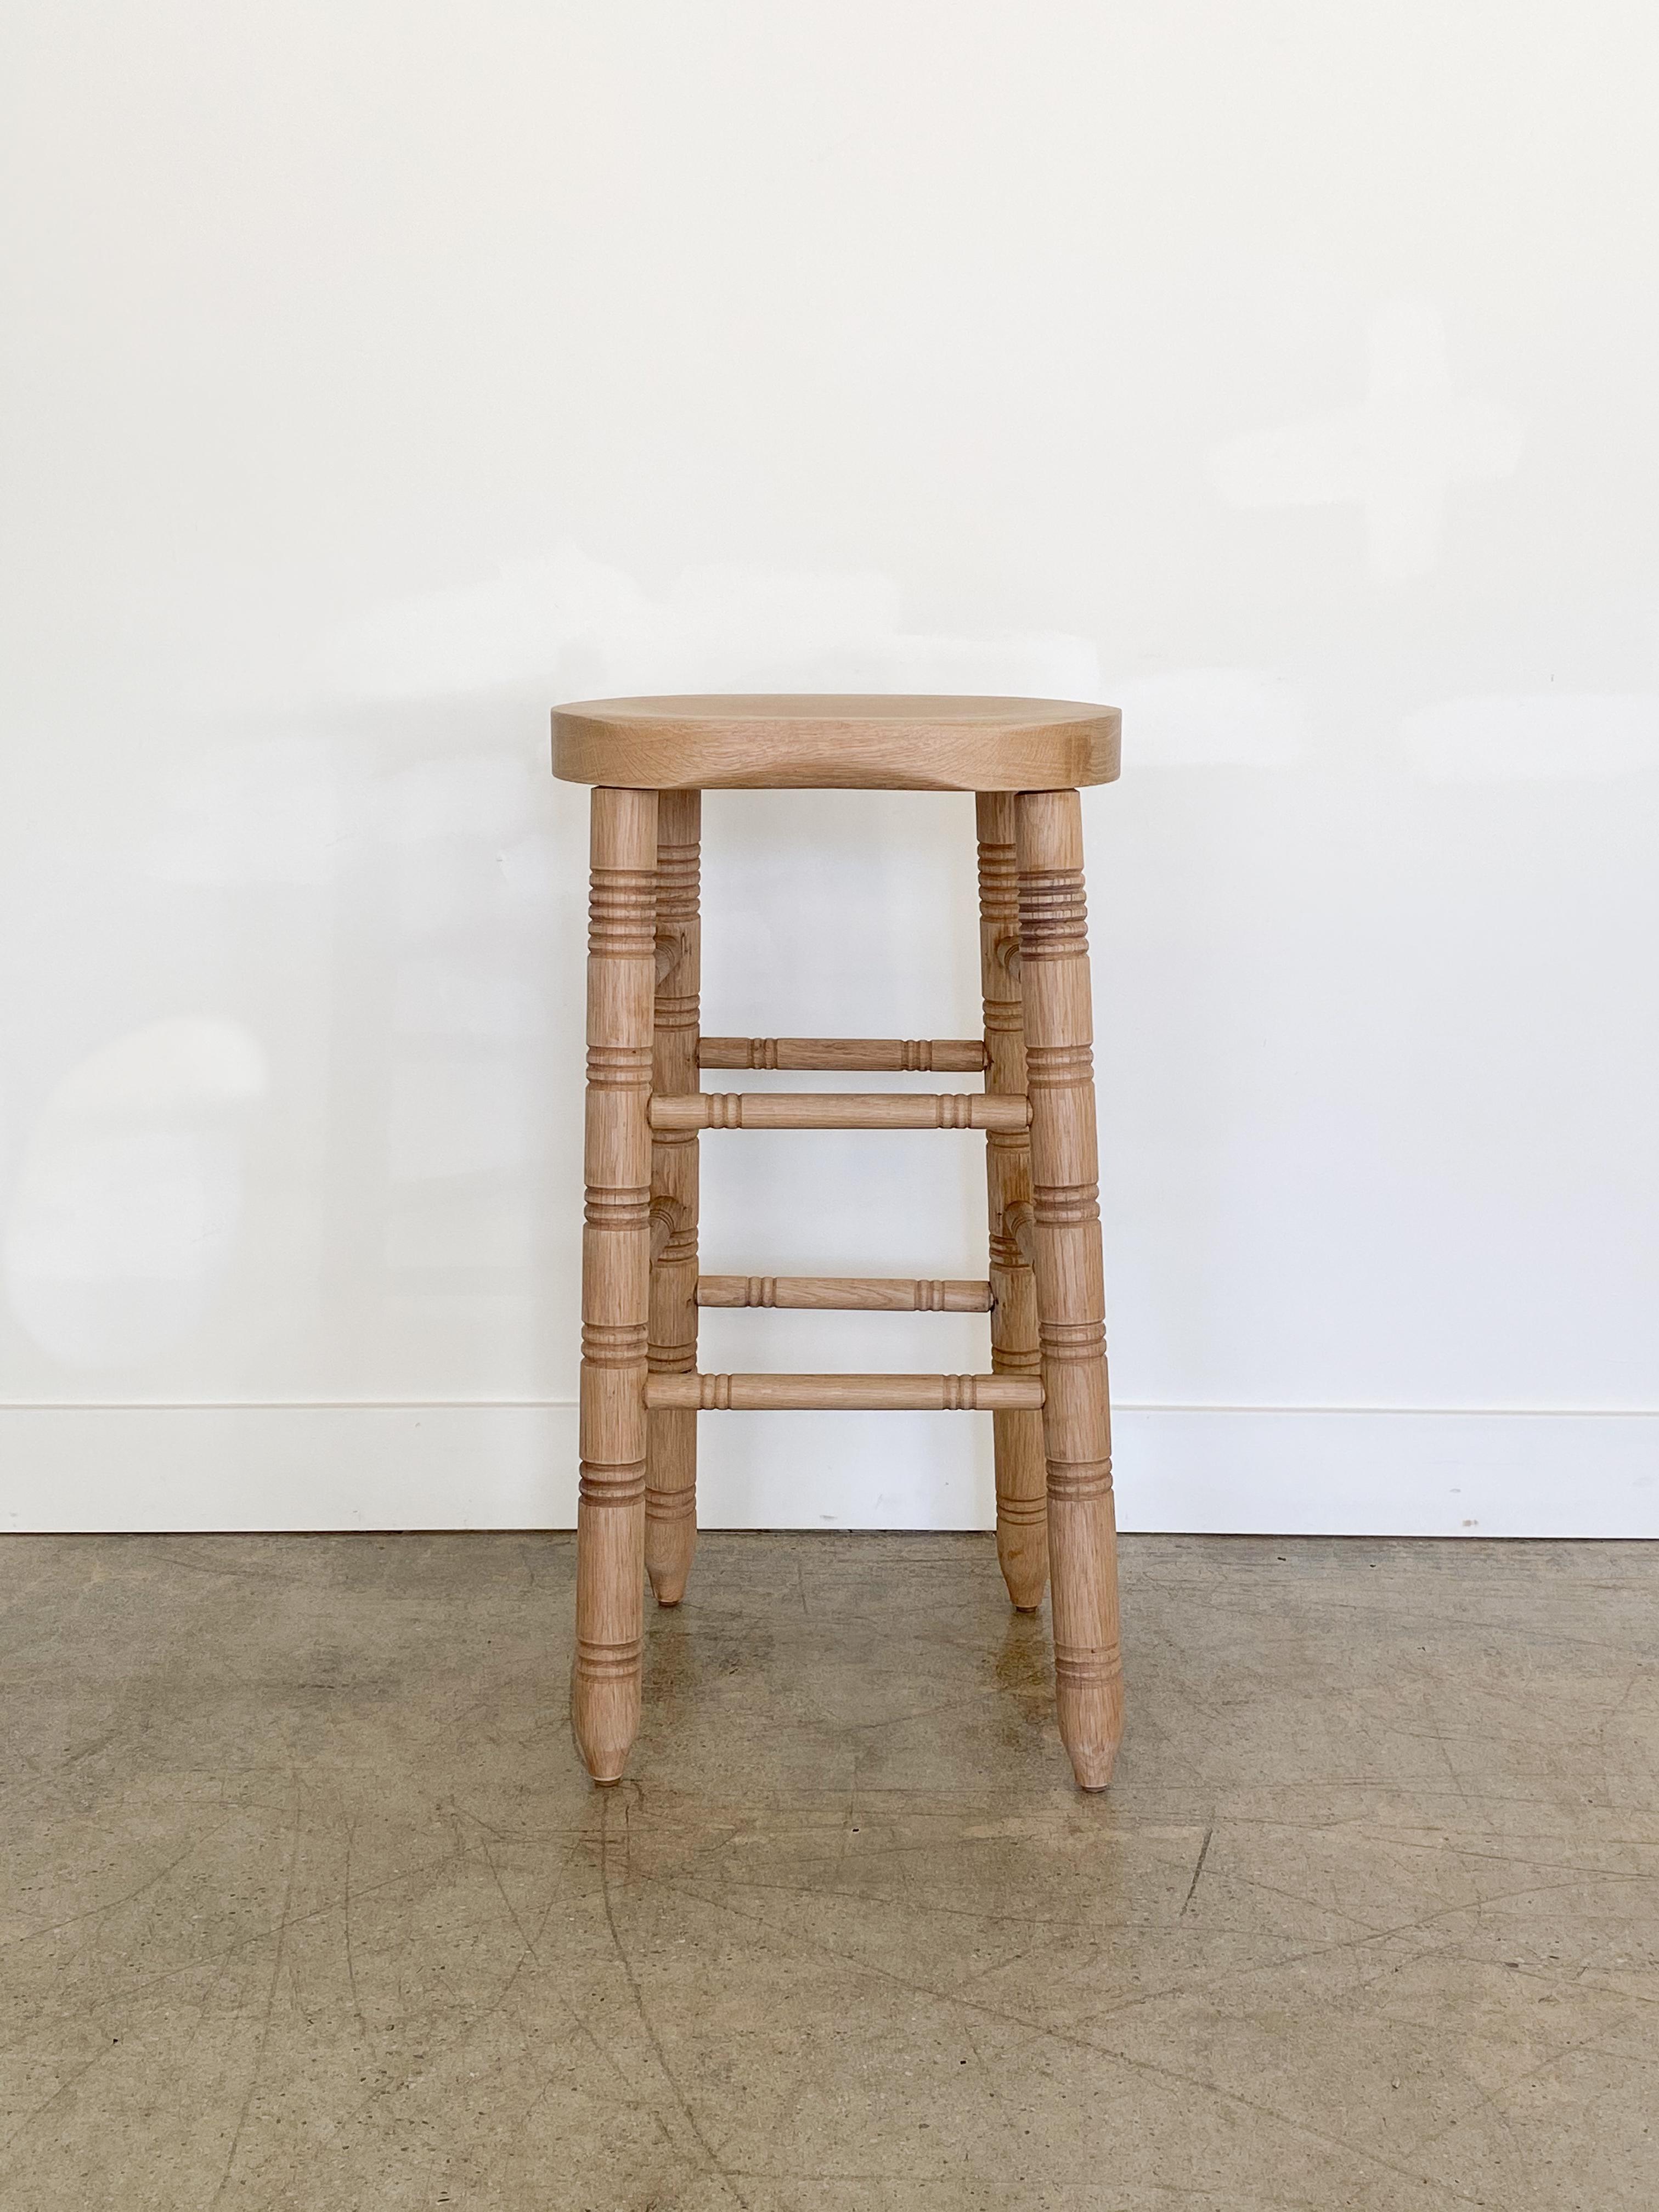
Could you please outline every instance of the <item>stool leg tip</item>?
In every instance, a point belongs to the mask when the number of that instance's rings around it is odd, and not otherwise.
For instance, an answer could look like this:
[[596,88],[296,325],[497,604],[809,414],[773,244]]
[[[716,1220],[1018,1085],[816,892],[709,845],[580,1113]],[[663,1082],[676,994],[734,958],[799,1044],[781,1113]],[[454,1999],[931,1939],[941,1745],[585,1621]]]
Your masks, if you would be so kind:
[[572,1735],[578,1753],[592,1780],[600,1785],[612,1785],[623,1778],[639,1726],[641,1703],[640,1679],[637,1672],[631,1680],[609,1680],[599,1683],[578,1678],[573,1681],[570,1716]]
[[1104,1790],[1109,1784],[1123,1729],[1122,1674],[1115,1668],[1103,1677],[1091,1671],[1091,1678],[1081,1681],[1061,1662],[1057,1683],[1060,1730],[1079,1790],[1091,1793]]
[[618,1752],[613,1747],[583,1744],[580,1735],[575,1735],[576,1747],[592,1783],[600,1787],[614,1787],[623,1778],[627,1762],[627,1750]]
[[1000,1504],[997,1546],[999,1563],[1012,1608],[1024,1613],[1039,1610],[1049,1579],[1046,1524],[1041,1520],[1014,1519],[1006,1515]]
[[647,1522],[646,1567],[656,1603],[661,1607],[675,1607],[682,1600],[688,1583],[696,1541],[695,1524],[684,1521],[665,1522]]
[[1090,1795],[1104,1793],[1109,1786],[1115,1755],[1115,1747],[1085,1758],[1075,1753],[1072,1753],[1075,1783],[1080,1791]]

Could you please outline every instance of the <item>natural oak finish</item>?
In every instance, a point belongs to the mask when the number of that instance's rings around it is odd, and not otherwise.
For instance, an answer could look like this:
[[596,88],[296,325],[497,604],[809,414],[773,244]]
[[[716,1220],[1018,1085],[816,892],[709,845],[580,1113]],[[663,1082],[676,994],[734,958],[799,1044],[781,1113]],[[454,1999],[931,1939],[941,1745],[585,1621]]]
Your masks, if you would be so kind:
[[851,1310],[985,1312],[991,1310],[992,1298],[989,1281],[920,1279],[744,1277],[733,1274],[700,1277],[696,1292],[698,1305],[714,1308],[764,1308]]
[[[1039,699],[804,696],[652,698],[576,702],[554,714],[555,772],[592,789],[579,1530],[572,1723],[588,1771],[602,1783],[620,1777],[639,1723],[644,1578],[665,1607],[681,1600],[696,1545],[696,1415],[706,1409],[988,1411],[994,1423],[999,1561],[1013,1604],[1031,1610],[1051,1585],[1056,1698],[1061,1735],[1081,1787],[1105,1787],[1122,1729],[1122,1708],[1079,787],[1116,776],[1120,718],[1111,708]],[[703,789],[782,787],[971,791],[976,794],[983,1036],[977,1039],[702,1036],[700,1030],[700,799]],[[986,1279],[698,1274],[698,1146],[703,1130],[975,1130],[986,1135],[989,1262]],[[701,1307],[988,1314],[992,1371],[984,1375],[708,1374],[696,1367]],[[703,1068],[983,1074],[982,1093],[703,1092]]]
[[979,1040],[911,1040],[703,1037],[698,1049],[699,1066],[712,1069],[860,1072],[979,1072],[988,1065],[985,1048]]
[[647,1385],[651,1233],[653,1031],[658,799],[654,791],[600,789],[592,794],[586,1115],[576,1628],[572,1693],[573,1730],[590,1774],[603,1783],[620,1778],[640,1719],[647,1441]]
[[1119,774],[1120,714],[1114,708],[1081,702],[998,697],[740,695],[727,696],[670,696],[587,701],[562,705],[553,714],[553,772],[568,781],[656,788],[825,787],[1008,792],[1099,784]]
[[1043,1386],[1035,1379],[991,1375],[811,1374],[678,1375],[651,1378],[647,1389],[647,1405],[720,1411],[816,1410],[820,1411],[982,1411],[1006,1407],[1041,1408]]
[[[672,789],[658,797],[653,1088],[657,1096],[697,1092],[701,931],[699,905],[701,793]],[[697,1340],[698,1147],[696,1131],[653,1129],[651,1159],[653,1236],[648,1362],[653,1375],[695,1372]],[[675,1605],[683,1595],[696,1546],[696,1416],[679,1409],[652,1410],[647,1425],[645,1558],[652,1588],[659,1604]]]
[[1034,1244],[1042,1388],[1056,1694],[1060,1732],[1079,1785],[1088,1790],[1107,1786],[1122,1728],[1122,1701],[1092,1058],[1092,1034],[1079,800],[1074,791],[1022,793],[1016,803],[1022,994],[1030,1130]]
[[[981,966],[988,1095],[1026,1096],[1025,1048],[1019,975],[1019,927],[1014,798],[1003,793],[982,793],[976,799]],[[1036,1376],[1040,1366],[1036,1282],[1029,1249],[1022,1249],[1016,1230],[1031,1202],[1030,1145],[1027,1130],[1009,1130],[988,1134],[987,1161],[993,1370],[1000,1373]],[[998,1412],[994,1424],[998,1557],[1011,1601],[1020,1610],[1039,1607],[1048,1578],[1048,1522],[1042,1421],[1033,1412]]]
[[1024,1129],[1029,1121],[1026,1100],[974,1094],[781,1093],[699,1093],[694,1096],[653,1097],[649,1108],[649,1125],[655,1131],[690,1129],[820,1130]]

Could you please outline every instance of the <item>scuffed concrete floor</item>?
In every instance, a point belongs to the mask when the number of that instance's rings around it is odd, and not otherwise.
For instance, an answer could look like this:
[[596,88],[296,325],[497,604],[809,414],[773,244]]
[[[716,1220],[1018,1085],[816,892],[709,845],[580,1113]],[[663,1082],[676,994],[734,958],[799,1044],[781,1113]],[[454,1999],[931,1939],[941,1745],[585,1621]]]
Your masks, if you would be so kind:
[[568,1537],[477,1536],[13,1539],[0,1544],[4,1758],[0,1800],[0,2203],[10,2212],[267,2208],[805,2212],[1223,2212],[1655,2207],[1659,2191],[1659,1547],[1147,1539],[1124,1546],[1131,1729],[1109,1797],[1073,1794],[1048,1710],[1043,1626],[1006,1610],[988,1538],[706,1536],[684,1608],[648,1617],[647,1719],[629,1782],[596,1793],[576,1765],[563,1713],[574,1556]]

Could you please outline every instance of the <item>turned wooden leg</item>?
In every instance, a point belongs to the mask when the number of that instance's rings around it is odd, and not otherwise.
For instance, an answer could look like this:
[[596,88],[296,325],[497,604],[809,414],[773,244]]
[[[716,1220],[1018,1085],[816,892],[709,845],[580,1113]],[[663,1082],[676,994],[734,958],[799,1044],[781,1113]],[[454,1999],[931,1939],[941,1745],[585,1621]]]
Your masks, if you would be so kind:
[[[697,1091],[700,968],[700,792],[675,790],[659,795],[656,856],[655,993],[653,1057],[653,1090],[662,1096]],[[697,1344],[698,1132],[653,1132],[651,1152],[652,1264],[650,1283],[649,1370],[653,1375],[696,1372]],[[673,1606],[684,1594],[696,1544],[696,1413],[659,1408],[648,1413],[645,1540],[646,1566],[659,1604]]]
[[[977,795],[981,959],[988,1091],[1023,1096],[1026,1089],[1025,1046],[1019,981],[1018,880],[1014,794],[994,792]],[[1028,1132],[989,1133],[987,1146],[993,1372],[1036,1376],[1040,1370],[1036,1283],[1030,1261],[1031,1174]],[[1042,1419],[1040,1413],[999,1412],[994,1414],[998,1558],[1012,1601],[1022,1611],[1039,1607],[1048,1577],[1048,1534]]]
[[647,1435],[646,1386],[650,1254],[651,1091],[657,799],[653,791],[599,787],[592,792],[585,1164],[576,1638],[572,1689],[573,1732],[589,1772],[600,1783],[619,1778],[640,1719]]
[[1092,1030],[1079,795],[1071,790],[1019,793],[1016,806],[1022,981],[1034,1200],[1034,1251],[1041,1352],[1056,1688],[1060,1729],[1079,1786],[1091,1790],[1107,1786],[1122,1726],[1122,1701],[1091,1042]]

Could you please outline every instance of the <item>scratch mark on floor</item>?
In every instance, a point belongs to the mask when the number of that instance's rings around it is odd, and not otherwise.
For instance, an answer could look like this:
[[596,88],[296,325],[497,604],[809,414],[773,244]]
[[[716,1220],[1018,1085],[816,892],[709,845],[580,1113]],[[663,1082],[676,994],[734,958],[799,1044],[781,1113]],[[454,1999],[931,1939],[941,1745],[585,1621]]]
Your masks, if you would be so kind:
[[351,1856],[356,1821],[354,1818],[348,1822],[343,1881],[343,1926],[345,1954],[354,2014],[361,2033],[368,2035],[367,2023],[360,1999],[355,1970],[351,1914]]
[[613,1790],[606,1790],[601,1798],[599,1867],[602,1900],[613,1950],[623,1970],[639,2020],[656,2057],[658,2064],[684,2120],[702,2148],[711,2169],[744,2212],[749,2212],[748,2200],[724,2166],[700,2124],[668,2062],[659,2035],[645,2002],[638,1976],[621,1937],[611,1889],[608,1842]]
[[[1206,2077],[1079,2036],[1066,2029],[937,1987],[864,1958],[854,1957],[797,1929],[791,1938],[796,1943],[817,1951],[850,1970],[872,1975],[903,1989],[911,1996],[961,2007],[1008,2027],[1017,2027],[1097,2058],[1107,2057],[1132,2070],[1200,2092],[1365,2164],[1422,2185],[1429,2178],[1364,2146]],[[642,1876],[669,1893],[688,1896],[757,1925],[776,1940],[781,1932],[757,1916],[744,1913],[726,1900],[702,1898],[661,1876]],[[1447,2185],[1447,2200],[1478,2207],[1484,2200]]]
[[217,1823],[204,1834],[193,1838],[185,1849],[141,1882],[112,1899],[58,1921],[30,1929],[0,1944],[0,1951],[27,1943],[86,1921],[96,1919],[137,1899],[155,1887],[229,1823],[228,1820]]
[[1188,1888],[1177,1917],[1184,1917],[1192,1904],[1213,1838],[1214,1827],[1212,1823],[1206,1831]]
[[9,2154],[32,2125],[72,2091],[78,2082],[106,2057],[111,2046],[106,2043],[44,2100],[27,2112],[0,2148]]
[[274,1945],[271,1972],[247,2083],[228,2151],[225,2166],[211,2203],[215,2208],[222,2202],[228,2183],[257,2086],[268,2041],[286,1948],[291,1905],[301,1841],[301,1787],[296,1770],[294,1775],[294,1804],[291,1822],[291,1843],[283,1902]]

